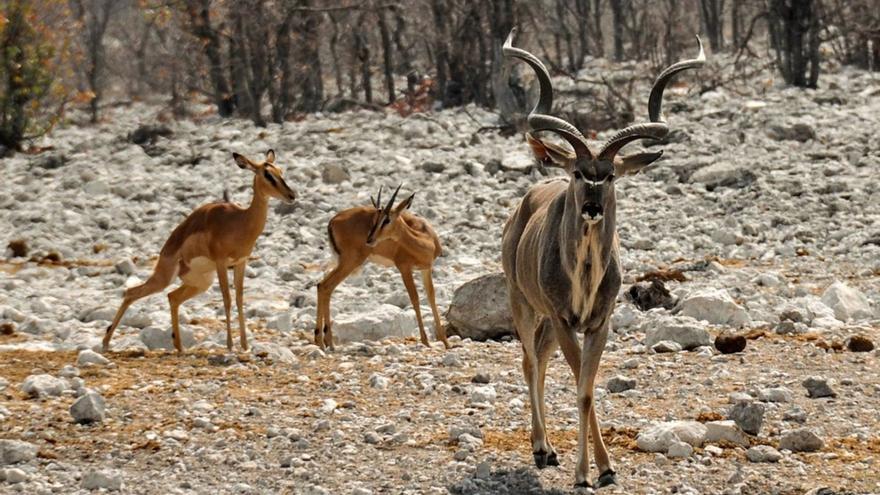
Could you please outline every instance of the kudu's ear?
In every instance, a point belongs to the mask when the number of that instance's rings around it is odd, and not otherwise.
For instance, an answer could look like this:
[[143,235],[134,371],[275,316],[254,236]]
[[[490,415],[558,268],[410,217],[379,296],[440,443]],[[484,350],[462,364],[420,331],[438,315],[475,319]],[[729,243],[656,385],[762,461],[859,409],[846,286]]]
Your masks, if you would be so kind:
[[249,170],[254,171],[258,168],[253,162],[246,157],[240,154],[233,152],[233,157],[235,162],[240,168]]
[[533,154],[544,166],[564,168],[569,168],[576,158],[575,153],[555,144],[534,137],[530,132],[526,134],[527,141],[532,150]]
[[614,172],[616,176],[634,175],[661,157],[663,153],[663,150],[655,152],[643,152],[635,153],[624,156],[618,155],[614,157]]
[[266,160],[265,160],[267,163],[274,164],[275,160],[275,154],[274,150],[271,149],[267,151],[266,156]]

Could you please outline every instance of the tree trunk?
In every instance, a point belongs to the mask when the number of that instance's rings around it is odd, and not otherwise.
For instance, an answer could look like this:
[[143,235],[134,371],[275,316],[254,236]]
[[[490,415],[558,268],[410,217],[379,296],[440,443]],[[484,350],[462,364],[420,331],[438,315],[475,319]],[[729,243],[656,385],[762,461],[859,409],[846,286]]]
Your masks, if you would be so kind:
[[235,101],[224,73],[225,66],[222,55],[222,46],[219,34],[212,26],[210,20],[210,14],[211,0],[187,0],[187,10],[191,21],[190,29],[194,36],[200,39],[203,45],[206,56],[209,62],[209,73],[213,88],[215,102],[220,116],[225,117],[231,116],[235,109]]
[[435,59],[436,81],[436,92],[434,97],[442,103],[446,95],[447,87],[447,76],[449,57],[448,49],[447,22],[448,13],[446,7],[445,0],[431,0],[431,6],[435,29],[433,48]]
[[624,27],[624,23],[623,0],[609,0],[610,5],[612,10],[614,47],[614,61],[622,61],[624,57],[623,35]]
[[360,63],[361,71],[361,78],[364,95],[364,100],[368,103],[372,103],[372,92],[370,62],[370,52],[366,34],[364,31],[365,14],[362,13],[359,17],[354,28],[354,51],[356,58]]
[[386,13],[384,8],[378,8],[376,13],[383,51],[384,73],[385,83],[389,104],[393,103],[396,99],[396,94],[394,82],[393,57],[391,36],[386,17]]

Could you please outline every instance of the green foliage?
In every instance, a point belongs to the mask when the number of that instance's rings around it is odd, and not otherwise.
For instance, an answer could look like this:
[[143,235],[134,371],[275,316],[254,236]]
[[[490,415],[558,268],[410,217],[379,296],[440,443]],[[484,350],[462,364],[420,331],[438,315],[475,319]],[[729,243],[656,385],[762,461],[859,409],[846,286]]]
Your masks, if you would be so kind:
[[43,105],[51,101],[56,79],[53,71],[55,54],[55,47],[37,23],[33,9],[29,2],[22,0],[11,0],[3,3],[3,9],[0,13],[0,146],[17,150],[21,148],[21,143],[29,137],[46,131],[53,124],[60,110],[47,112]]

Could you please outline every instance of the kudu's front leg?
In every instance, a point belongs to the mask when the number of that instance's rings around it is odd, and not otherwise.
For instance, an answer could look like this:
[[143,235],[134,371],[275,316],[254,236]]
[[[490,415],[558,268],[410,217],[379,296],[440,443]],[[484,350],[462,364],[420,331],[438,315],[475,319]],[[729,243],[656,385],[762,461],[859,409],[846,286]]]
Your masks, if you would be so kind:
[[593,428],[593,438],[600,475],[597,484],[601,486],[615,483],[615,473],[611,467],[608,453],[603,441],[595,410],[595,399],[594,392],[596,376],[598,372],[601,356],[604,350],[608,332],[608,322],[598,329],[588,329],[584,334],[577,388],[578,396],[579,424],[578,447],[578,462],[576,468],[576,486],[590,486],[589,475],[589,444],[590,428]]

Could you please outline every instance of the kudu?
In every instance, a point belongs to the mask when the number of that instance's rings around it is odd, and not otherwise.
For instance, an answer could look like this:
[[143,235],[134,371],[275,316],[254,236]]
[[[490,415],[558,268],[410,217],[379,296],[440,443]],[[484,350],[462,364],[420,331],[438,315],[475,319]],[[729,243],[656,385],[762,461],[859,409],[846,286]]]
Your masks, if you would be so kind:
[[163,246],[152,275],[145,283],[126,289],[123,301],[103,339],[103,351],[107,351],[114,331],[129,306],[135,301],[163,290],[179,275],[183,284],[167,295],[170,303],[173,343],[178,353],[182,352],[179,328],[178,309],[183,302],[204,292],[212,285],[215,272],[219,280],[225,308],[228,350],[232,350],[233,345],[230,319],[231,307],[228,280],[228,268],[233,267],[241,348],[247,350],[243,296],[244,273],[248,258],[266,223],[269,197],[274,197],[292,203],[297,195],[284,181],[281,169],[275,165],[275,152],[269,149],[264,162],[257,163],[237,153],[233,153],[234,160],[239,167],[254,172],[252,203],[246,209],[229,202],[214,202],[197,208],[173,230]]
[[[502,262],[507,282],[514,325],[524,351],[522,369],[528,386],[532,418],[531,438],[534,460],[539,468],[558,464],[557,454],[547,438],[545,421],[544,382],[549,358],[558,344],[576,379],[579,417],[578,452],[575,481],[578,486],[590,486],[588,442],[591,429],[599,476],[597,486],[616,483],[615,473],[603,442],[594,404],[594,384],[610,325],[610,319],[621,284],[621,274],[616,219],[615,181],[618,177],[636,173],[659,158],[663,152],[642,152],[623,156],[618,153],[624,145],[639,139],[662,139],[669,130],[660,112],[664,88],[674,75],[686,69],[701,67],[705,60],[701,42],[698,58],[677,63],[662,72],[653,85],[648,102],[650,122],[630,126],[616,133],[596,151],[572,124],[548,114],[552,105],[552,84],[545,66],[532,54],[512,46],[513,30],[503,46],[503,55],[523,60],[535,71],[540,88],[540,98],[528,117],[527,140],[536,158],[546,165],[563,168],[568,178],[552,180],[533,186],[526,194],[504,227],[502,242]],[[571,145],[573,152],[536,137],[541,130],[555,133]],[[582,347],[577,344],[578,333],[583,333]]]
[[415,192],[395,206],[394,202],[400,189],[399,185],[388,202],[383,208],[380,188],[377,199],[370,198],[372,205],[349,208],[336,214],[328,223],[328,237],[337,260],[336,265],[317,286],[317,312],[315,332],[315,343],[322,348],[334,348],[330,310],[331,296],[336,287],[368,260],[383,266],[395,266],[400,273],[417,318],[422,345],[430,346],[422,319],[419,299],[412,273],[413,269],[421,271],[424,288],[433,313],[436,336],[448,349],[449,345],[436,304],[432,275],[433,262],[442,254],[439,238],[428,222],[422,218],[407,211],[413,202]]

